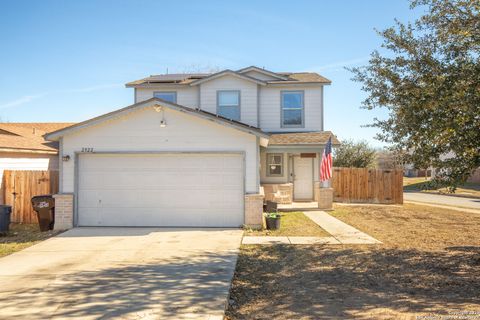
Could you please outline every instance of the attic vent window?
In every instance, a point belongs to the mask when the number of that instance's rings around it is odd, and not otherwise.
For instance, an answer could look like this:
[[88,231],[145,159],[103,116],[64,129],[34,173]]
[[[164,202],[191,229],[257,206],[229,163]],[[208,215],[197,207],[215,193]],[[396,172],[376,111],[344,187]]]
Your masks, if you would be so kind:
[[154,97],[170,102],[175,103],[177,102],[177,93],[175,92],[156,91],[158,92],[154,92]]

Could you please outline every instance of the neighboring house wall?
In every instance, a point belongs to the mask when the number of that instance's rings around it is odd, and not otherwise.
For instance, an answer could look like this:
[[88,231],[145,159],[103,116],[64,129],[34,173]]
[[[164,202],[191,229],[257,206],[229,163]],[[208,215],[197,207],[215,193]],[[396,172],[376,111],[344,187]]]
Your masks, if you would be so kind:
[[[260,89],[260,128],[265,131],[276,132],[290,132],[313,131],[318,131],[323,130],[322,110],[323,108],[322,96],[323,86],[286,86],[282,87],[274,86],[267,86]],[[286,128],[282,128],[281,123],[281,92],[286,90],[287,91],[304,91],[304,127]]]
[[150,88],[136,88],[136,98],[135,103],[147,100],[153,97],[155,92],[161,91],[172,92],[172,91],[177,93],[177,102],[175,103],[185,106],[195,108],[198,106],[198,87],[193,87],[186,85],[181,86],[179,85],[175,86],[169,85],[160,85]]
[[4,170],[58,170],[58,155],[51,155],[28,153],[0,153],[0,204],[4,204],[4,198],[3,174]]
[[477,168],[467,180],[467,182],[472,183],[480,183],[480,168]]
[[126,151],[132,152],[153,151],[241,151],[245,152],[245,163],[246,167],[245,188],[247,193],[258,193],[258,164],[257,159],[258,153],[257,138],[252,135],[177,111],[166,109],[164,117],[168,125],[163,129],[159,125],[163,112],[157,113],[150,107],[145,109],[137,110],[125,117],[105,122],[63,137],[62,149],[64,155],[69,154],[73,159],[62,164],[62,188],[61,192],[66,193],[74,192],[74,170],[75,166],[74,153],[80,151],[84,148],[93,148],[96,152],[105,151],[117,152]]
[[200,85],[200,93],[201,109],[211,113],[217,113],[217,91],[224,90],[236,90],[240,91],[240,111],[241,117],[240,121],[242,122],[256,127],[258,125],[257,120],[257,104],[258,100],[257,93],[257,85],[256,83],[228,75],[205,82]]

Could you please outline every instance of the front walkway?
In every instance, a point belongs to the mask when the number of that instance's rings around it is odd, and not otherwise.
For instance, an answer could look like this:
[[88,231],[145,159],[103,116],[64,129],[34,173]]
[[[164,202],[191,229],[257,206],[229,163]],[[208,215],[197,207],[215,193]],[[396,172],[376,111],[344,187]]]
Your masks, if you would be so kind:
[[323,211],[310,211],[303,213],[309,218],[327,232],[333,236],[331,237],[306,237],[284,236],[279,237],[271,236],[244,236],[241,244],[381,244],[381,242],[376,239],[337,219]]
[[382,243],[367,234],[362,232],[355,228],[337,219],[323,211],[312,211],[303,213],[323,229],[330,234],[336,239],[343,244],[377,244]]
[[316,201],[308,201],[304,202],[293,202],[289,204],[278,204],[278,210],[281,211],[303,211],[318,210],[318,202]]
[[0,319],[181,319],[222,319],[236,262],[243,231],[239,229],[212,229],[134,228],[77,228],[26,249],[0,259]]

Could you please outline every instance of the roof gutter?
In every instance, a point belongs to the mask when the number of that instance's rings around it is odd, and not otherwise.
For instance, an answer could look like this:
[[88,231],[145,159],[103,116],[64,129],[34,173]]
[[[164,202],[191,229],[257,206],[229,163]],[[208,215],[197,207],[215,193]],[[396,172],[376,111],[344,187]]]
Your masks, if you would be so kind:
[[31,149],[24,149],[12,148],[8,148],[0,147],[0,152],[7,152],[22,153],[26,153],[45,154],[50,154],[54,155],[58,154],[58,151],[39,150]]

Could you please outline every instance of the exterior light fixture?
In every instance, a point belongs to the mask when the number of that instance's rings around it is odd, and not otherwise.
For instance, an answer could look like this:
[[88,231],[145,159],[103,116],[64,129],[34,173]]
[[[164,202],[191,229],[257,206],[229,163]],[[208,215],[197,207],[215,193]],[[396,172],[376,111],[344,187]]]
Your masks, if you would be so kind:
[[167,126],[167,121],[166,123],[165,116],[164,107],[159,105],[155,105],[154,108],[154,110],[158,113],[162,112],[161,113],[161,116],[160,127],[163,128]]
[[62,157],[62,161],[66,162],[70,160],[70,156],[68,155],[63,155]]

